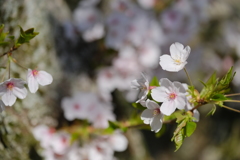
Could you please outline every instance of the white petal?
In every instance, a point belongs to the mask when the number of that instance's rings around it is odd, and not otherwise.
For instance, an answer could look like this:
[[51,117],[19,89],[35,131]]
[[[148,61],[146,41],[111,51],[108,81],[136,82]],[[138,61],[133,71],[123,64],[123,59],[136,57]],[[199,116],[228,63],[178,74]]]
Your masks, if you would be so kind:
[[167,78],[164,78],[160,79],[160,85],[168,88],[168,87],[172,87],[173,86],[172,82],[168,79]]
[[151,90],[151,95],[153,99],[159,102],[163,102],[167,100],[168,100],[168,94],[166,93],[167,89],[168,88],[162,87],[157,87]]
[[189,46],[185,47],[185,48],[182,53],[181,61],[184,62],[186,61],[189,56],[190,52],[191,52],[191,48]]
[[175,100],[174,100],[176,107],[176,108],[180,109],[180,110],[185,108],[186,102],[186,98],[182,96],[177,96]]
[[197,118],[196,119],[196,120],[193,121],[198,122],[200,119],[200,114],[198,110],[196,108],[193,112],[193,117]]
[[182,83],[178,82],[173,82],[174,86],[178,88],[181,93],[186,93],[186,90]]
[[111,145],[111,147],[115,150],[113,151],[121,152],[127,149],[128,144],[128,140],[127,139],[124,135],[119,133],[116,133],[112,135],[112,137],[111,135],[109,140]]
[[146,107],[149,109],[153,110],[157,108],[161,108],[160,107],[157,103],[153,101],[148,99],[146,102]]
[[176,109],[176,105],[175,105],[174,101],[169,101],[162,103],[162,104],[160,108],[161,113],[168,116],[172,114]]
[[181,56],[181,52],[183,51],[184,47],[183,45],[177,42],[173,43],[170,47],[170,53],[172,58],[175,59],[175,60],[180,58]]
[[159,115],[155,116],[152,121],[150,125],[151,127],[151,131],[155,131],[157,133],[162,127],[162,121],[160,113]]
[[141,119],[145,121],[144,122],[145,124],[149,124],[151,121],[153,117],[153,110],[147,109],[146,109],[142,112],[141,117]]
[[48,73],[44,71],[39,71],[37,76],[36,77],[37,80],[39,84],[43,86],[51,84],[53,80],[53,77]]
[[27,89],[26,88],[22,88],[21,90],[21,88],[13,87],[12,91],[15,96],[21,99],[24,99],[27,95]]
[[31,93],[34,93],[38,90],[39,86],[37,81],[33,75],[32,74],[28,74],[27,80],[28,82],[28,87]]
[[7,106],[11,106],[15,103],[16,99],[16,97],[13,93],[13,92],[8,90],[2,97],[2,99],[3,103]]
[[176,64],[174,60],[168,55],[164,55],[160,57],[160,63],[159,63],[163,70],[165,70],[171,72],[177,72],[184,68],[184,67],[187,63],[187,62],[179,64]]

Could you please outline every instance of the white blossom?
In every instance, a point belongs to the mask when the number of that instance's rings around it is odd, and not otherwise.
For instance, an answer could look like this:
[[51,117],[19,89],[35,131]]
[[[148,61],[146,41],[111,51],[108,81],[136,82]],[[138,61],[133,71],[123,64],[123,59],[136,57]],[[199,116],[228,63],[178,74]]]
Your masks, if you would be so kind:
[[170,52],[171,56],[169,55],[164,55],[160,56],[160,65],[162,68],[164,70],[172,72],[177,72],[183,69],[184,67],[187,63],[187,61],[186,61],[189,55],[191,50],[189,46],[185,47],[181,44],[177,42],[176,42],[170,46]]
[[136,101],[136,103],[138,103],[142,100],[145,100],[149,91],[149,82],[143,73],[142,74],[142,78],[133,80],[131,83],[131,88],[134,89],[140,90],[140,92],[138,96],[139,100]]
[[176,109],[176,108],[180,109],[184,109],[186,104],[186,91],[183,86],[180,82],[172,82],[167,79],[168,78],[164,78],[160,80],[160,87],[157,87],[153,89],[151,95],[153,99],[159,102],[163,102],[162,103],[160,110],[164,115],[171,115]]
[[143,120],[145,124],[150,124],[151,128],[151,132],[152,131],[158,132],[161,129],[163,121],[164,116],[161,112],[160,110],[160,106],[155,102],[151,100],[148,99],[146,102],[146,107],[148,108],[144,110],[141,115],[141,119]]
[[0,95],[2,95],[2,99],[3,103],[7,106],[12,106],[15,102],[17,97],[21,99],[24,99],[27,95],[27,90],[24,86],[24,85],[26,82],[20,79],[15,78],[11,78],[4,82],[0,83]]
[[38,89],[39,88],[39,84],[43,86],[51,84],[53,80],[53,77],[48,73],[44,71],[41,71],[28,69],[27,79],[28,85],[28,87],[31,93],[35,93]]

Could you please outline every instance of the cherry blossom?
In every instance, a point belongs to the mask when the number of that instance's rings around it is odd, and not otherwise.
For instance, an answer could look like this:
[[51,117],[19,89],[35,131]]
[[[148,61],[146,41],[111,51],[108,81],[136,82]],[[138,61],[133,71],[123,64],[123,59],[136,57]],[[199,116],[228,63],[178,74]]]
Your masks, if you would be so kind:
[[172,82],[170,81],[166,78],[162,78],[160,81],[160,87],[157,87],[153,89],[151,95],[153,99],[159,102],[163,102],[162,103],[160,110],[164,115],[171,115],[176,109],[176,108],[180,109],[184,109],[186,104],[186,91],[183,86],[180,82]]
[[160,110],[160,106],[155,102],[151,100],[148,99],[146,102],[146,107],[148,108],[144,110],[141,115],[141,119],[143,120],[145,124],[150,124],[151,128],[151,132],[152,131],[158,132],[161,129],[163,121],[164,116],[161,112]]
[[189,46],[185,47],[181,44],[177,42],[176,42],[170,46],[170,52],[171,56],[169,55],[164,55],[160,56],[160,65],[162,68],[164,70],[172,72],[177,72],[183,69],[184,67],[187,63],[187,61],[186,61],[189,55],[191,50]]
[[140,79],[136,79],[131,82],[131,88],[134,89],[140,90],[140,92],[138,96],[139,98],[140,99],[135,102],[138,103],[142,100],[145,100],[149,91],[149,82],[143,73],[142,74],[142,78]]
[[51,84],[53,80],[53,77],[48,73],[44,71],[41,71],[28,69],[27,79],[28,85],[28,87],[31,93],[35,93],[38,89],[39,88],[39,84],[43,86]]
[[24,85],[26,82],[20,79],[15,78],[11,78],[4,82],[0,83],[0,95],[2,95],[2,99],[3,103],[7,106],[12,106],[15,102],[17,97],[21,99],[24,99],[27,95],[27,90],[24,86]]

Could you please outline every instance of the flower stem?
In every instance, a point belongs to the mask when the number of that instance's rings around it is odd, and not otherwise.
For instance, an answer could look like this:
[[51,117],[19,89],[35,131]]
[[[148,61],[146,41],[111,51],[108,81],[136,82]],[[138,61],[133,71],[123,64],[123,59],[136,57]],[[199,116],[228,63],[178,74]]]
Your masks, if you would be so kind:
[[28,68],[24,67],[18,63],[16,59],[12,58],[10,59],[16,64],[24,69],[28,70]]
[[235,93],[233,94],[228,94],[224,96],[226,97],[235,96],[240,95],[240,93]]
[[184,66],[184,70],[186,74],[191,86],[193,86],[193,84],[189,75],[185,67]]
[[233,102],[240,103],[240,101],[238,100],[224,100],[224,102]]
[[221,107],[234,111],[240,113],[240,111],[236,109],[234,109],[224,105],[221,105]]
[[9,64],[8,71],[8,77],[10,80],[11,67],[11,62],[12,61],[8,60],[8,66]]

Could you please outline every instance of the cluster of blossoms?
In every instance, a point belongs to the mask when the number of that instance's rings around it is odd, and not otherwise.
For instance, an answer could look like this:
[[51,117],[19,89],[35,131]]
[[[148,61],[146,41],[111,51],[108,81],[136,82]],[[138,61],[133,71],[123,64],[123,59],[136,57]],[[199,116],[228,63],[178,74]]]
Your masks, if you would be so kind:
[[129,86],[124,84],[128,83],[142,71],[149,72],[158,66],[158,58],[161,54],[172,41],[175,41],[175,37],[181,37],[181,42],[187,42],[198,30],[199,23],[205,20],[205,11],[208,5],[208,0],[204,0],[200,2],[196,0],[191,1],[185,0],[175,2],[160,15],[155,14],[150,10],[157,6],[157,1],[149,0],[138,0],[136,5],[133,1],[125,0],[113,0],[109,1],[108,11],[105,13],[98,4],[103,1],[97,0],[84,0],[79,3],[72,15],[73,21],[67,21],[64,25],[66,37],[76,43],[76,32],[79,33],[86,42],[91,42],[99,39],[104,38],[105,46],[115,50],[119,53],[114,59],[111,66],[105,67],[98,70],[97,79],[97,84],[102,95],[102,97],[109,101],[111,100],[111,92],[116,89],[126,92],[126,99],[132,102],[136,96],[129,88]]
[[64,131],[57,131],[53,128],[48,127],[44,125],[40,125],[35,127],[32,131],[35,138],[40,142],[40,146],[43,148],[42,155],[46,160],[86,160],[84,159],[93,160],[111,160],[115,159],[114,154],[115,151],[119,152],[123,151],[127,148],[128,142],[125,136],[119,132],[114,132],[114,134],[101,136],[96,137],[88,143],[83,145],[78,144],[77,142],[71,143],[71,135]]
[[67,120],[71,121],[75,119],[85,120],[83,119],[85,119],[92,124],[94,128],[107,128],[108,126],[108,121],[115,121],[115,116],[113,112],[113,109],[110,103],[100,98],[97,94],[88,92],[78,92],[80,93],[76,93],[73,97],[65,97],[62,101],[62,108],[64,112],[64,116]]
[[[132,82],[132,88],[140,90],[139,99],[137,102],[148,108],[142,112],[141,118],[145,124],[150,124],[151,130],[157,132],[161,129],[163,122],[164,115],[169,116],[174,113],[176,109],[183,110],[187,111],[193,109],[194,106],[189,102],[190,97],[188,95],[188,84],[183,84],[179,82],[172,82],[166,78],[160,79],[159,83],[160,87],[153,86],[149,86],[149,82],[143,74],[143,78],[134,80]],[[187,59],[190,53],[190,46],[184,47],[181,43],[176,42],[170,46],[170,55],[162,55],[160,58],[160,65],[164,70],[172,72],[177,72],[183,69],[187,63]],[[197,122],[199,119],[199,112],[194,109],[193,114]],[[147,99],[148,94],[151,90],[151,96],[153,100]],[[157,102],[161,102],[161,107]]]
[[51,84],[53,80],[52,76],[48,73],[44,71],[40,71],[36,70],[28,69],[27,74],[27,82],[24,81],[24,80],[17,78],[11,78],[1,83],[0,84],[0,95],[2,96],[2,100],[0,103],[1,107],[0,111],[3,111],[5,108],[5,106],[11,106],[15,103],[17,98],[22,99],[24,99],[27,95],[28,92],[24,85],[27,84],[30,92],[33,93],[34,93],[39,89],[39,85],[43,86]]

